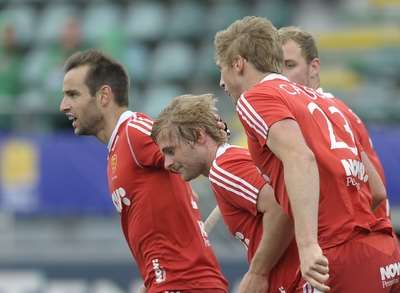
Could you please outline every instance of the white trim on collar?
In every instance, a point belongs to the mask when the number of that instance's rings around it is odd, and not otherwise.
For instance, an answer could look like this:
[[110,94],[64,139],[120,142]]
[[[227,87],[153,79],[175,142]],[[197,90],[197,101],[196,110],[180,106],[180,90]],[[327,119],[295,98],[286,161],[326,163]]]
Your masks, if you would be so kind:
[[324,91],[322,87],[319,87],[316,91],[321,94],[326,98],[334,98],[334,95],[328,92],[324,92]]
[[281,74],[275,73],[271,73],[267,75],[260,81],[260,83],[265,81],[277,79],[282,79],[288,81],[289,81],[288,78]]
[[223,143],[225,144],[220,145],[217,150],[215,159],[217,158],[225,152],[228,148],[232,147],[233,146],[227,143]]
[[118,130],[121,124],[131,117],[134,117],[136,114],[134,112],[130,111],[126,111],[121,114],[115,127],[113,131],[107,146],[107,147],[110,152],[111,147],[118,132]]

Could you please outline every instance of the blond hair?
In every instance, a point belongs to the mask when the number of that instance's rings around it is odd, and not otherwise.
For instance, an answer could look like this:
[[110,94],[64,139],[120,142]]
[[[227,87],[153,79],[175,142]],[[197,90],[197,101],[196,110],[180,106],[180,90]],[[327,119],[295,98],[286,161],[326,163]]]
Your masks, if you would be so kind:
[[211,94],[205,94],[203,95],[184,95],[175,97],[167,107],[162,111],[154,122],[151,135],[154,141],[156,142],[161,138],[167,137],[170,139],[175,138],[188,142],[197,142],[199,135],[199,129],[203,129],[214,141],[220,144],[226,142],[227,140],[226,134],[217,126],[217,118],[216,98]]
[[218,32],[215,36],[214,42],[215,50],[215,55],[216,61],[227,65],[231,65],[235,57],[239,55],[254,65],[257,70],[264,73],[271,72],[276,72],[280,73],[283,62],[283,54],[281,44],[278,35],[277,30],[270,21],[265,18],[252,16],[248,16],[233,23],[226,29]]
[[309,64],[313,59],[318,58],[318,51],[315,40],[311,34],[303,30],[298,27],[292,26],[287,27],[283,27],[278,30],[278,33],[282,44],[284,44],[288,41],[291,40],[298,44],[301,49],[301,53]]

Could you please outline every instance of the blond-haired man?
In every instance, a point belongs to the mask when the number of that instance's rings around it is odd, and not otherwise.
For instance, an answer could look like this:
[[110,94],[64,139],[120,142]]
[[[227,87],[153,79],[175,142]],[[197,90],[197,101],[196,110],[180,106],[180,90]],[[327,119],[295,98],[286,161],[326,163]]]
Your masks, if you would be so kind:
[[[218,205],[225,223],[232,234],[246,246],[248,261],[250,265],[249,273],[244,276],[240,285],[240,292],[291,292],[299,265],[297,250],[293,237],[293,229],[292,222],[276,202],[272,188],[263,177],[254,164],[247,150],[239,147],[226,144],[226,137],[217,126],[215,118],[216,112],[215,103],[216,99],[210,94],[197,96],[189,95],[176,97],[160,114],[153,125],[152,136],[158,145],[165,158],[165,168],[180,173],[184,180],[191,180],[201,175],[208,176]],[[252,271],[259,271],[262,266],[264,274],[251,278]],[[264,250],[258,249],[259,246],[268,248]]]
[[[331,288],[336,292],[389,292],[388,284],[376,278],[380,268],[388,264],[396,264],[399,260],[399,254],[391,234],[392,229],[390,223],[384,220],[378,221],[369,207],[364,204],[362,190],[368,179],[366,171],[371,166],[365,165],[361,157],[362,152],[348,124],[344,127],[337,122],[336,111],[324,104],[323,108],[314,101],[323,95],[310,88],[290,82],[287,78],[280,74],[283,63],[283,54],[277,30],[268,20],[258,17],[246,17],[233,23],[226,29],[217,33],[215,38],[216,61],[221,73],[220,85],[231,96],[247,136],[249,149],[254,161],[261,171],[269,176],[277,198],[286,213],[293,216],[295,224],[295,235],[300,257],[302,277],[296,289],[301,292],[327,291]],[[363,242],[373,241],[388,248],[388,254],[381,254]],[[373,274],[375,278],[372,283],[353,282],[347,277],[351,275],[359,280],[368,279]],[[360,264],[354,272],[354,263]],[[353,239],[363,239],[355,243]]]
[[[280,28],[278,31],[282,44],[284,59],[283,73],[290,80],[297,83],[302,84],[324,94],[322,101],[325,99],[332,101],[336,104],[349,121],[362,147],[375,167],[382,181],[386,182],[383,168],[378,156],[373,147],[371,138],[365,125],[361,119],[342,101],[331,94],[324,92],[320,85],[320,62],[317,45],[314,38],[310,33],[303,30],[298,27],[292,26]],[[387,201],[383,200],[377,207],[374,212],[377,217],[389,217],[389,206]]]

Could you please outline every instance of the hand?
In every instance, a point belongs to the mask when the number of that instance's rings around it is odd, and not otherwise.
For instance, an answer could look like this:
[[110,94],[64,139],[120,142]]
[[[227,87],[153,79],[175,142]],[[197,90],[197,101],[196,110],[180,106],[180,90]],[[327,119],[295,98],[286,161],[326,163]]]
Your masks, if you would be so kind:
[[139,290],[140,290],[139,293],[146,293],[147,291],[147,289],[143,286],[145,285],[142,285]]
[[215,114],[215,117],[217,121],[217,128],[219,128],[222,133],[228,138],[229,138],[231,133],[228,127],[226,122],[222,120],[222,119],[219,115]]
[[269,285],[268,282],[268,276],[254,273],[249,271],[245,274],[240,283],[239,288],[239,293],[266,293]]
[[331,289],[325,284],[329,277],[329,266],[328,260],[322,253],[322,251],[318,244],[308,245],[310,246],[299,247],[299,251],[302,275],[304,280],[308,282],[312,287],[321,291],[322,292],[327,292]]
[[266,183],[270,184],[271,182],[271,180],[269,176],[265,174],[262,174],[262,176],[266,182]]

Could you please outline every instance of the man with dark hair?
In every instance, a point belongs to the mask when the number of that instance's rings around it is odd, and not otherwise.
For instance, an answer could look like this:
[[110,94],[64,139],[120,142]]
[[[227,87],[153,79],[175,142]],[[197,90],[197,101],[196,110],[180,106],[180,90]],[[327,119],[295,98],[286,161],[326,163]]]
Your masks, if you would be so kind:
[[147,292],[153,293],[170,292],[196,292],[200,293],[227,292],[227,285],[212,250],[190,187],[176,174],[171,173],[164,169],[164,158],[150,136],[153,122],[150,117],[142,113],[128,111],[128,97],[129,79],[122,65],[96,50],[75,53],[66,62],[63,89],[64,96],[59,108],[72,122],[75,134],[80,135],[92,135],[108,146],[108,181],[113,203],[121,216],[122,230],[141,273]]

